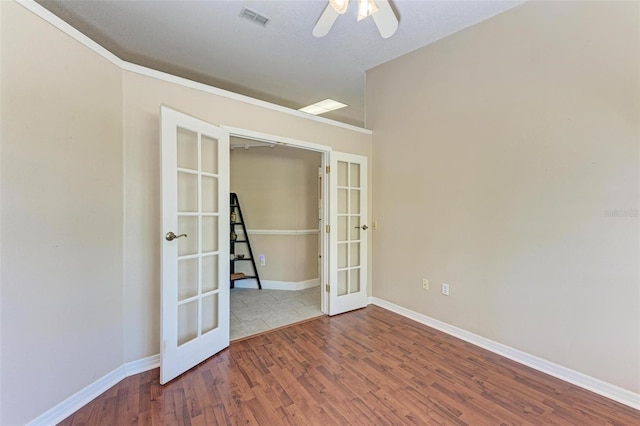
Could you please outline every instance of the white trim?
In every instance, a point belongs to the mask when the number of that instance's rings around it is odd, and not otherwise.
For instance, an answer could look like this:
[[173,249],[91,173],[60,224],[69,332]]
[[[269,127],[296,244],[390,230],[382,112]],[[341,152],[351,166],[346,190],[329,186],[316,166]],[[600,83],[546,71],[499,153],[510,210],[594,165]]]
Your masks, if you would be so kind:
[[171,83],[256,106],[298,117],[369,135],[372,135],[372,130],[333,120],[304,113],[300,111],[232,92],[156,70],[124,61],[92,40],[33,0],[14,0],[19,4],[96,53],[118,66],[123,70],[154,78]]
[[600,395],[636,409],[640,409],[640,394],[636,393],[559,365],[494,341],[449,324],[372,296],[371,303],[438,330],[527,366]]
[[263,142],[269,144],[273,144],[296,147],[314,151],[325,152],[329,152],[333,149],[329,146],[323,145],[296,139],[275,135],[255,131],[229,126],[222,125],[222,127],[228,131],[231,137],[233,137],[255,141]]
[[[313,235],[319,234],[320,230],[318,229],[287,230],[272,229],[247,229],[247,233],[253,235],[265,235],[288,236]],[[236,234],[244,234],[244,231],[241,229],[235,230]]]
[[[322,217],[320,223],[320,229],[322,229],[329,219],[329,182],[328,175],[324,172],[330,163],[329,155],[333,152],[331,147],[294,139],[228,126],[223,126],[230,134],[230,136],[252,140],[261,141],[268,144],[282,144],[304,149],[316,151],[320,152],[322,157],[322,166],[320,169],[320,174],[323,184],[321,201],[322,207]],[[321,280],[328,282],[330,269],[328,261],[329,257],[329,234],[321,232],[318,235],[320,240],[320,244],[323,255],[321,265]],[[321,307],[321,311],[325,314],[329,314],[329,296],[328,292],[322,292]],[[243,284],[239,284],[244,281],[248,285],[247,281],[243,280],[235,283],[238,288],[242,288]],[[255,282],[252,288],[258,288]]]
[[152,356],[141,359],[124,364],[125,376],[127,377],[131,376],[147,371],[160,367],[160,353]]
[[372,130],[341,122],[305,113],[300,111],[250,97],[184,78],[128,62],[122,61],[122,69],[124,70],[154,78],[211,94],[279,112],[322,123],[369,135],[373,134]]
[[57,424],[75,412],[126,377],[124,366],[120,366],[114,370],[73,395],[63,401],[45,412],[27,424],[30,425],[46,425]]
[[160,356],[158,354],[145,358],[124,364],[89,385],[53,407],[28,423],[26,425],[47,425],[56,424],[68,417],[125,378],[133,375],[159,367]]
[[85,35],[33,0],[14,0],[19,4],[25,8],[50,24],[91,50],[122,69],[124,63],[121,59]]
[[[289,282],[279,281],[261,280],[262,289],[274,290],[297,291],[320,286],[320,279],[318,278],[299,282]],[[254,278],[245,280],[235,281],[235,288],[252,289],[257,289],[257,282]]]
[[[602,381],[501,344],[440,321],[375,297],[368,297],[368,303],[384,308],[408,318],[436,329],[540,371],[636,409],[640,409],[640,395]],[[29,425],[44,425],[57,424],[118,383],[125,378],[137,374],[159,367],[160,355],[155,355],[127,363],[117,368],[42,414],[26,424]],[[293,284],[297,286],[296,290],[314,287],[320,285],[320,279],[315,279],[296,283],[269,281],[262,281],[264,289],[267,282],[277,286]]]

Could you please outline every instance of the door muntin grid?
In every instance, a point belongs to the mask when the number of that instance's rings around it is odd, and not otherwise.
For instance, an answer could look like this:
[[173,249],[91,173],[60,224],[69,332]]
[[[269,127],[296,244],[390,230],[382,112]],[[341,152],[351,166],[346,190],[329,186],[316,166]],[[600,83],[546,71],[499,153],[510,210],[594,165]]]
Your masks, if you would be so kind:
[[361,288],[362,247],[361,243],[362,233],[362,215],[361,202],[362,198],[360,176],[360,164],[343,161],[337,161],[337,168],[337,247],[338,251],[337,274],[337,293],[338,297],[360,292]]
[[177,316],[177,346],[183,345],[218,328],[220,321],[219,294],[220,290],[219,281],[220,254],[218,245],[219,237],[219,209],[218,140],[207,135],[178,127],[177,132],[177,200],[178,235],[187,233],[187,237],[178,239],[178,267]]

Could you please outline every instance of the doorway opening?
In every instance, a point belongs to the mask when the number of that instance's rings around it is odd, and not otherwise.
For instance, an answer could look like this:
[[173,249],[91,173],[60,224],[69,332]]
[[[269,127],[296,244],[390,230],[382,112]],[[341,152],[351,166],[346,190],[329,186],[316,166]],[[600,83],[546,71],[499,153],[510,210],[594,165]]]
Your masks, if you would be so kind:
[[[230,144],[230,192],[236,193],[241,206],[256,265],[262,286],[259,291],[256,279],[236,280],[230,294],[230,339],[235,340],[322,315],[326,313],[325,292],[321,291],[325,268],[323,252],[324,248],[325,186],[322,173],[325,162],[325,152],[314,147],[309,148],[296,143],[252,138],[245,135],[238,135],[231,131]],[[235,272],[245,272],[242,268],[250,268],[249,262],[235,262]]]
[[[300,148],[321,154],[321,167],[317,176],[319,200],[317,238],[320,246],[319,255],[320,309],[323,314],[334,315],[365,307],[367,303],[367,259],[368,253],[367,222],[367,158],[361,155],[332,151],[329,147],[240,129],[217,126],[163,106],[160,110],[162,174],[162,223],[164,236],[162,246],[161,334],[162,347],[160,366],[161,383],[163,384],[229,345],[230,337],[230,287],[232,223],[229,180],[230,152],[229,141],[231,137],[278,146]],[[290,199],[297,199],[295,191]],[[286,199],[282,204],[292,204]]]

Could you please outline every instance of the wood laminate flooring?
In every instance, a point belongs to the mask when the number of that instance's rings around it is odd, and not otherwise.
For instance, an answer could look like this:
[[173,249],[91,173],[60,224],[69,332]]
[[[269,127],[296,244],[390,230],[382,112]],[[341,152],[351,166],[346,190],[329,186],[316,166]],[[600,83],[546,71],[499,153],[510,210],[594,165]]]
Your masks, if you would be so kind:
[[381,308],[370,306],[364,309],[334,317],[322,317],[232,343],[230,347],[164,386],[158,385],[158,369],[127,378],[63,421],[61,425],[211,425],[220,424],[247,425],[397,425],[401,424],[468,425],[552,425],[640,425],[640,412],[544,374]]

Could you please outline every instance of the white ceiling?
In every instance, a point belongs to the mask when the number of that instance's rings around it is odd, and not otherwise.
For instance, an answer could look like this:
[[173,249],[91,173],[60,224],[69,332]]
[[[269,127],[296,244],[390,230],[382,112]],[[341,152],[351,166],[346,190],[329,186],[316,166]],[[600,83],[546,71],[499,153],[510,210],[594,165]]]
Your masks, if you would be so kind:
[[[520,4],[525,0],[508,1],[392,0],[391,4],[399,18],[399,29],[390,39],[381,39],[372,18],[356,23],[356,0],[352,0],[347,13],[339,17],[329,34],[323,38],[314,38],[311,33],[328,0],[194,0],[190,1],[38,0],[45,7],[124,60],[295,109],[330,97],[350,106],[323,116],[357,125],[364,125],[365,71]],[[267,27],[261,27],[239,16],[243,5],[272,19]]]

